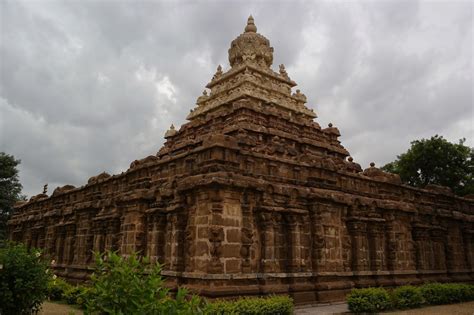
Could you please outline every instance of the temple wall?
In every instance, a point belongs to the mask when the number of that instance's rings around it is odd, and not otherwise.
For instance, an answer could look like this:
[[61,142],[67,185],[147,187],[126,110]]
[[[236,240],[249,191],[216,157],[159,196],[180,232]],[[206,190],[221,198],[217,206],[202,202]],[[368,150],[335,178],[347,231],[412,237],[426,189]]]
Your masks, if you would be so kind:
[[[171,286],[184,285],[209,297],[231,296],[239,294],[291,293],[299,303],[341,300],[352,287],[389,286],[430,281],[474,281],[474,201],[441,191],[413,188],[394,182],[374,167],[362,172],[340,157],[345,155],[333,138],[318,129],[313,133],[315,126],[308,124],[276,129],[257,127],[257,123],[269,123],[239,102],[235,116],[217,116],[209,119],[214,127],[227,131],[225,135],[206,134],[199,140],[194,134],[206,131],[200,124],[186,126],[174,146],[166,145],[160,156],[134,162],[128,171],[119,175],[94,179],[84,186],[48,196],[44,195],[18,207],[9,225],[10,238],[44,250],[55,262],[55,273],[75,281],[87,280],[94,262],[93,252],[118,251],[125,256],[136,251],[163,265],[163,272]],[[274,116],[271,121],[280,126],[283,118]],[[301,136],[289,135],[300,131]]]

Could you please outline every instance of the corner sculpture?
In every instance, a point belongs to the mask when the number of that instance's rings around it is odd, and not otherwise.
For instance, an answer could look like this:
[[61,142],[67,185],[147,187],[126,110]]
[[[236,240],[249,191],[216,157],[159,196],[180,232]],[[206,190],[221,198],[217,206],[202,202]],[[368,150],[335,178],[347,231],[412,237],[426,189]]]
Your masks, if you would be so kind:
[[94,251],[117,250],[124,255],[138,251],[163,264],[163,273],[171,286],[184,285],[207,297],[266,294],[291,294],[298,303],[340,301],[352,287],[389,286],[430,281],[455,281],[474,282],[474,201],[453,195],[449,189],[433,186],[420,189],[401,184],[399,176],[381,171],[373,164],[363,171],[338,140],[339,130],[333,126],[322,128],[314,120],[316,113],[305,106],[306,96],[298,90],[291,92],[295,85],[282,64],[278,72],[272,71],[273,51],[268,39],[258,33],[252,17],[249,17],[245,32],[232,41],[229,51],[230,68],[226,71],[220,66],[187,118],[188,122],[177,129],[172,125],[165,135],[166,142],[156,155],[134,161],[126,172],[111,176],[105,173],[92,177],[85,186],[76,188],[70,185],[55,189],[51,197],[44,193],[16,206],[16,212],[9,222],[10,239],[42,248],[56,260],[55,273],[75,281],[85,280],[90,274]]

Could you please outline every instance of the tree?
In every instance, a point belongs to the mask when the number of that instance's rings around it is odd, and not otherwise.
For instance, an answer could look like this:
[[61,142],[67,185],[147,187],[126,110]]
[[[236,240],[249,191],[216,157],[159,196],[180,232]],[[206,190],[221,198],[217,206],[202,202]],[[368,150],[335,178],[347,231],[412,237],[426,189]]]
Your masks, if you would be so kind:
[[407,152],[397,156],[397,160],[383,166],[382,169],[389,172],[399,174],[403,182],[416,187],[424,187],[429,184],[440,185],[451,188],[456,194],[465,195],[474,193],[474,179],[473,175],[474,165],[474,149],[464,145],[465,139],[460,139],[458,143],[451,143],[441,136],[436,135],[428,139],[416,140],[411,142],[411,147]]
[[14,158],[14,157],[3,152],[0,152],[0,240],[3,240],[6,236],[6,224],[8,220],[13,212],[13,205],[19,200],[25,199],[25,197],[21,195],[22,186],[19,180],[17,167],[21,161]]

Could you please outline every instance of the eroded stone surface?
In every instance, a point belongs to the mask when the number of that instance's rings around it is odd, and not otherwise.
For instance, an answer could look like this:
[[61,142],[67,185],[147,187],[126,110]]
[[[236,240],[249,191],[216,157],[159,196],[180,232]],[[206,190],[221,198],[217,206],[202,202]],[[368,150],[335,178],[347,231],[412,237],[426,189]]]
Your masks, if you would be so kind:
[[341,300],[351,287],[393,285],[426,281],[472,281],[474,264],[474,200],[455,196],[444,188],[435,186],[423,190],[402,185],[398,176],[386,173],[372,165],[364,171],[349,155],[338,139],[341,132],[331,124],[323,129],[313,120],[317,115],[305,106],[306,98],[299,90],[291,92],[295,84],[281,64],[278,72],[272,71],[273,49],[266,38],[257,33],[253,19],[249,19],[245,32],[232,42],[229,52],[230,69],[226,71],[219,67],[185,124],[178,130],[172,126],[165,136],[166,142],[156,155],[134,161],[126,172],[111,176],[105,173],[92,177],[85,186],[76,188],[69,185],[56,189],[52,195],[40,194],[18,205],[9,225],[11,239],[42,248],[56,260],[55,272],[70,279],[85,280],[90,273],[93,251],[117,250],[125,255],[137,250],[162,264],[170,285],[184,285],[210,297],[250,294],[291,293],[299,303]]

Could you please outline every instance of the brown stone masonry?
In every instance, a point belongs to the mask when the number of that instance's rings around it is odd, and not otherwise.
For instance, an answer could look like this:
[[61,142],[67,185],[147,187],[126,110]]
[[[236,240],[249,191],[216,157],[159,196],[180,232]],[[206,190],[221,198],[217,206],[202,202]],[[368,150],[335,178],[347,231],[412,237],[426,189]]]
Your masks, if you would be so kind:
[[306,98],[299,90],[291,92],[296,83],[291,80],[282,64],[276,73],[271,68],[274,53],[268,39],[257,33],[253,19],[249,18],[245,31],[233,41],[229,50],[230,70],[224,71],[220,66],[184,125],[178,130],[173,127],[165,134],[166,142],[157,154],[134,162],[126,172],[113,176],[103,173],[90,179],[86,185],[78,188],[69,185],[55,189],[52,195],[40,194],[17,206],[9,225],[10,238],[43,249],[56,260],[56,273],[77,281],[86,279],[93,263],[92,251],[118,250],[125,255],[137,250],[162,264],[170,285],[184,285],[210,297],[280,293],[290,293],[299,303],[340,300],[350,288],[366,286],[388,286],[429,281],[474,281],[474,200],[454,196],[448,189],[433,186],[417,189],[401,184],[399,177],[382,171],[373,165],[363,171],[339,142],[339,130],[333,126],[322,128],[314,120],[316,114],[305,106]]

